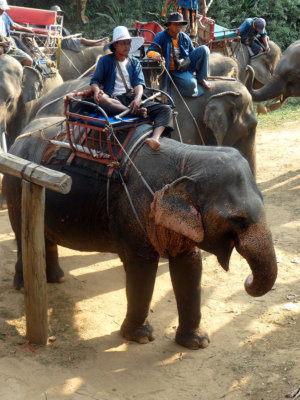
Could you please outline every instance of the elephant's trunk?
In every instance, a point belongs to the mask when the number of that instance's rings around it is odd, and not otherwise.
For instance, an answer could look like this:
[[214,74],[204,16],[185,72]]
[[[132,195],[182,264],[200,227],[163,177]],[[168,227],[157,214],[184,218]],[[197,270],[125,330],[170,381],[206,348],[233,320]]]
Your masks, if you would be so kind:
[[271,234],[265,222],[260,222],[249,227],[245,232],[241,234],[236,245],[237,250],[247,261],[252,271],[252,275],[249,275],[245,282],[245,288],[248,294],[255,297],[261,296],[267,293],[274,285],[277,275],[277,263],[274,249]]
[[248,65],[247,70],[249,74],[246,84],[248,90],[252,96],[253,101],[257,102],[269,100],[281,96],[285,93],[285,84],[284,80],[280,78],[280,76],[276,74],[272,76],[270,80],[261,88],[257,90],[253,89],[254,75],[254,71],[252,67]]

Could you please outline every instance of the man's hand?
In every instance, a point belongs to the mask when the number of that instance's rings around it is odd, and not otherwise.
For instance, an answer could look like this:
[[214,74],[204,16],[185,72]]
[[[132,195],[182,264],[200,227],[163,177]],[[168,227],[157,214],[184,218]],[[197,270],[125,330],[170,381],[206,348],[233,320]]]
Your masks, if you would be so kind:
[[153,57],[151,58],[155,61],[160,62],[164,62],[164,58],[159,54],[158,54]]
[[0,42],[0,46],[4,47],[2,48],[6,50],[9,46],[10,42],[8,41],[4,41],[6,42]]
[[135,97],[131,103],[130,103],[128,107],[131,108],[133,114],[135,114],[138,109],[139,109],[141,101],[141,97],[139,96],[135,96]]
[[94,92],[94,100],[96,104],[99,104],[100,100],[100,98],[104,93],[104,91],[100,89]]

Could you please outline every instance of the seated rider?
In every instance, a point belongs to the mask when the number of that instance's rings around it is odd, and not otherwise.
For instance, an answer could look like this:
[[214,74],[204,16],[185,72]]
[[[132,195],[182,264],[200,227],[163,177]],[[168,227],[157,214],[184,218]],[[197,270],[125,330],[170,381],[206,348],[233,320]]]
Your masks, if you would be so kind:
[[154,129],[152,137],[146,140],[147,144],[154,150],[159,150],[160,146],[159,139],[162,133],[168,136],[173,129],[173,120],[172,111],[169,106],[154,101],[150,101],[140,108],[145,82],[141,65],[138,59],[132,57],[129,53],[133,53],[144,43],[144,38],[140,37],[130,37],[128,30],[125,26],[117,26],[113,32],[113,40],[106,45],[112,52],[100,58],[95,71],[90,82],[92,91],[94,92],[94,100],[98,104],[108,113],[112,115],[118,114],[126,110],[131,109],[131,113],[145,118],[148,114],[154,123]]
[[[204,45],[194,49],[191,39],[182,30],[182,26],[186,25],[187,21],[183,19],[183,15],[177,11],[169,15],[166,25],[167,29],[155,35],[152,45],[148,48],[147,56],[153,60],[161,62],[165,60],[165,67],[169,72],[172,79],[174,81],[182,95],[193,97],[201,96],[204,93],[203,88],[209,89],[210,85],[206,80],[209,70],[209,48]],[[167,91],[169,78],[165,72],[163,79],[163,88]],[[186,65],[185,70],[180,69],[179,61],[185,60]],[[196,77],[194,75],[195,71]]]
[[10,29],[14,29],[30,33],[34,32],[32,28],[25,27],[16,23],[12,21],[8,14],[4,11],[9,10],[6,0],[0,0],[0,55],[5,54],[5,53],[17,59],[22,65],[27,66],[32,66],[33,61],[31,57],[26,53],[22,50],[18,48],[15,41],[10,35]]
[[[108,43],[108,38],[106,37],[99,39],[93,40],[80,37],[67,37],[72,35],[71,34],[65,27],[62,27],[62,32],[61,45],[62,49],[71,50],[75,52],[80,52],[81,50],[81,44],[85,46],[100,46],[104,45]],[[56,11],[57,15],[57,16],[61,16],[63,12],[59,5],[55,5],[50,7],[51,12],[52,11]]]
[[254,54],[252,55],[256,55],[264,51],[267,53],[270,51],[269,42],[269,38],[266,31],[265,27],[267,22],[262,18],[246,18],[243,22],[239,27],[240,32],[241,42],[251,47]]

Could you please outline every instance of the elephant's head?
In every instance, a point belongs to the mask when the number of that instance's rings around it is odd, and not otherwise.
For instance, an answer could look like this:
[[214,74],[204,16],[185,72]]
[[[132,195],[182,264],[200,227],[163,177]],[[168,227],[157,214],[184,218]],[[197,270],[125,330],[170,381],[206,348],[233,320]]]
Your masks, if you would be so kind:
[[[235,149],[223,149],[219,153],[212,166],[209,159],[199,167],[198,173],[190,177],[183,176],[155,193],[150,215],[154,222],[155,228],[155,234],[151,236],[152,243],[161,256],[175,255],[196,245],[200,248],[216,255],[219,262],[224,269],[228,270],[230,257],[234,247],[247,261],[253,273],[245,281],[246,291],[253,296],[261,296],[271,289],[276,279],[277,273],[277,265],[271,235],[266,223],[262,197],[255,183],[247,162],[240,155]],[[165,236],[169,240],[164,240]]]
[[279,98],[282,104],[287,97],[296,97],[300,96],[300,41],[297,41],[288,47],[280,59],[274,73],[269,81],[261,88],[257,90],[253,89],[254,72],[248,65],[249,77],[247,81],[247,87],[251,94],[254,101],[259,102]]
[[[203,119],[204,125],[204,132],[206,139],[206,144],[215,144],[209,137],[214,136],[217,145],[230,146],[237,148],[248,161],[254,176],[256,172],[255,153],[255,139],[257,120],[253,108],[251,96],[245,86],[238,82],[232,82],[232,88],[235,90],[230,90],[213,94],[207,101],[204,110],[204,115]],[[208,128],[209,132],[205,132]]]
[[262,86],[266,84],[269,80],[273,74],[280,59],[281,55],[281,50],[277,44],[271,41],[269,42],[270,50],[269,54],[264,52],[250,58],[249,63],[254,70],[255,74],[255,84],[257,88]]
[[22,67],[20,63],[12,57],[6,55],[1,56],[0,71],[0,93],[1,125],[7,127],[8,137],[17,129],[15,126],[15,122],[20,114],[22,118],[18,118],[24,122],[24,105],[35,99],[40,95],[43,85],[42,78],[38,71],[30,67]]

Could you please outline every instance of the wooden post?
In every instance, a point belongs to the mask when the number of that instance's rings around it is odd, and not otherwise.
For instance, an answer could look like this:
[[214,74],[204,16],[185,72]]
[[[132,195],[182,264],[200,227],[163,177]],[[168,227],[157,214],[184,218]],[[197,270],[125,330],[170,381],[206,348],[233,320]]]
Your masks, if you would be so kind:
[[44,236],[44,218],[45,196],[45,188],[66,194],[70,191],[72,182],[69,176],[15,156],[8,153],[0,154],[0,172],[22,178],[22,256],[25,294],[26,337],[31,343],[38,344],[47,344],[48,329],[48,318],[47,314],[48,306],[47,298],[46,275],[45,247]]
[[43,345],[47,343],[48,331],[48,323],[47,310],[48,306],[47,296],[46,273],[45,251],[44,232],[44,212],[45,188],[24,180],[22,182],[22,256],[24,283],[26,326],[26,337],[29,342]]

